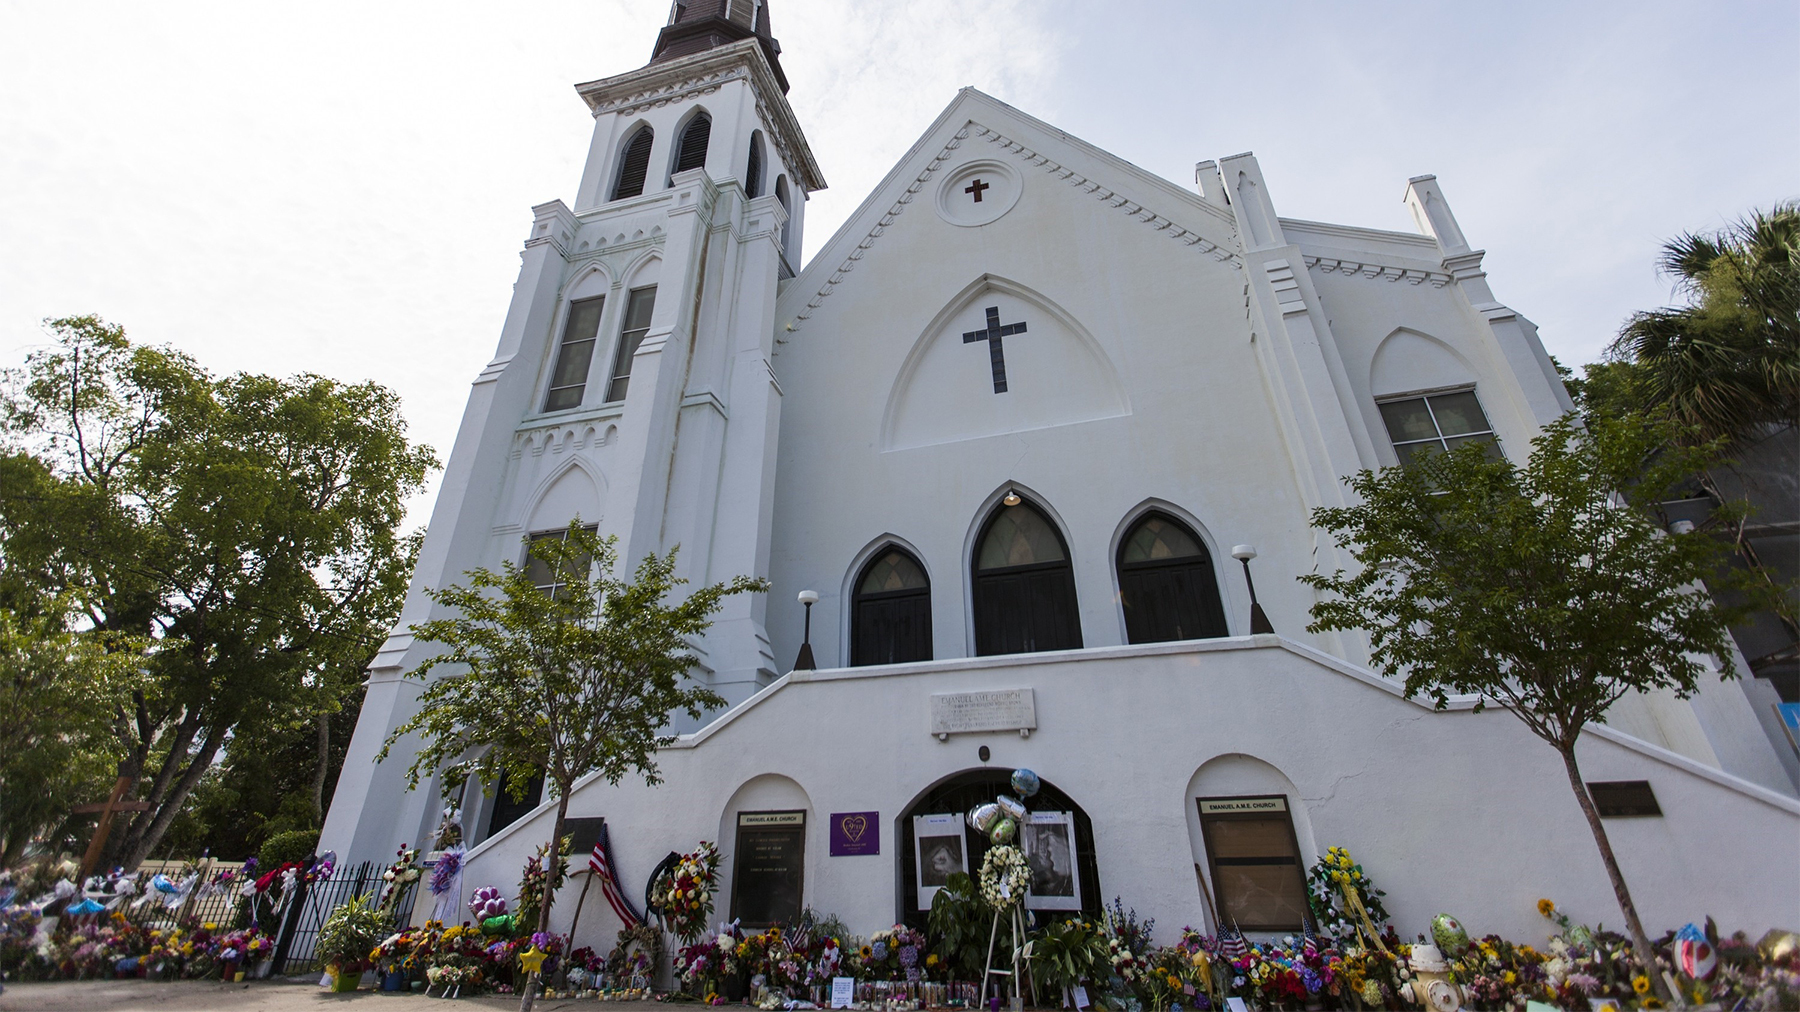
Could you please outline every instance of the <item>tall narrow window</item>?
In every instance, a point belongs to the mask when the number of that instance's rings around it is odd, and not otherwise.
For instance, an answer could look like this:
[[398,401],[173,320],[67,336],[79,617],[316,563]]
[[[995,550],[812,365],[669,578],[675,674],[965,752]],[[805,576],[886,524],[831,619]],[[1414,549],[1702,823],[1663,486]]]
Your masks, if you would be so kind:
[[1118,564],[1120,594],[1130,643],[1143,643],[1215,637],[1228,635],[1221,601],[1210,555],[1190,529],[1166,514],[1150,513],[1137,522],[1120,545]]
[[[541,543],[567,541],[568,532],[566,528],[532,534],[527,549],[525,564],[525,572],[537,589],[553,597],[561,597],[571,579],[577,579],[586,575],[592,559],[584,555],[570,561],[569,566],[559,569],[537,554],[535,547]],[[593,530],[591,524],[586,529]]]
[[1247,930],[1284,931],[1301,929],[1308,907],[1303,868],[1286,796],[1197,798],[1203,840],[1217,897],[1219,921]]
[[656,286],[650,286],[630,291],[621,335],[606,399],[608,403],[625,400],[634,356],[649,327],[654,305]]
[[977,655],[988,655],[1079,648],[1082,640],[1072,569],[1062,536],[1048,518],[1034,505],[1024,501],[1017,505],[997,507],[978,540],[972,582]]
[[878,554],[861,572],[854,594],[851,662],[854,666],[899,663],[932,659],[932,652],[929,579],[913,556],[895,547]]
[[759,196],[763,165],[762,136],[760,132],[753,132],[751,140],[744,184],[746,198],[753,198]]
[[573,302],[570,306],[562,340],[559,346],[544,409],[549,412],[580,406],[591,361],[604,302],[604,296]]
[[783,209],[788,212],[788,221],[784,221],[780,235],[781,250],[784,258],[788,257],[789,227],[792,215],[787,179],[784,175],[777,178],[774,192]]
[[710,118],[703,113],[695,116],[688,124],[681,134],[671,174],[704,167],[706,158],[710,135]]
[[1485,443],[1489,457],[1498,457],[1499,451],[1494,434],[1473,390],[1384,401],[1378,405],[1401,464],[1408,464],[1427,455],[1453,448],[1466,442],[1479,441]]
[[612,196],[614,200],[641,195],[644,189],[654,136],[650,127],[646,126],[638,131],[627,144],[621,159],[619,172]]

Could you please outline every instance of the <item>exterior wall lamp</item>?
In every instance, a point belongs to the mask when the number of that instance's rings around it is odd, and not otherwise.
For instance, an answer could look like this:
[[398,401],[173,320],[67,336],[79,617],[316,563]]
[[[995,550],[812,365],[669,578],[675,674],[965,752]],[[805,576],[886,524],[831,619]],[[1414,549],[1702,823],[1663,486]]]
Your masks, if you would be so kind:
[[819,600],[820,595],[815,591],[810,589],[799,592],[797,599],[805,607],[805,620],[803,642],[793,666],[794,670],[816,670],[816,665],[810,643],[810,614],[812,606]]
[[1257,599],[1249,567],[1250,560],[1256,557],[1257,553],[1252,545],[1236,545],[1231,552],[1232,557],[1242,563],[1247,586],[1251,601],[1251,634],[1273,634],[1274,630],[1265,613]]

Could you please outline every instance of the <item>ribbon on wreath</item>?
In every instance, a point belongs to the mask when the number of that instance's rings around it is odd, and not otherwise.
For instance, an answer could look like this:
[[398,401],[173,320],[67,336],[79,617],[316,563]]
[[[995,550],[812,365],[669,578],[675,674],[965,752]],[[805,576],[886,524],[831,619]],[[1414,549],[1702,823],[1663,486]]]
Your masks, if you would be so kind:
[[1356,928],[1358,934],[1366,934],[1370,944],[1384,954],[1389,954],[1365,907],[1355,886],[1346,881],[1339,883],[1347,905],[1358,921]]

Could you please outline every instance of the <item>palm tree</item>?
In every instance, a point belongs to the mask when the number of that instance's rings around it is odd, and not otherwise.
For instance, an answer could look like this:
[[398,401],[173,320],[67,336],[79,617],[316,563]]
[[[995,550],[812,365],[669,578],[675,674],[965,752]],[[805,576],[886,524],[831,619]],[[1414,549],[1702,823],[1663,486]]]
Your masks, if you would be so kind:
[[1627,322],[1611,349],[1615,357],[1630,362],[1644,404],[1688,426],[1698,441],[1722,440],[1733,446],[1755,441],[1775,429],[1800,424],[1800,203],[1783,203],[1768,212],[1758,211],[1714,234],[1685,234],[1664,245],[1657,265],[1691,301],[1689,306],[1638,313]]

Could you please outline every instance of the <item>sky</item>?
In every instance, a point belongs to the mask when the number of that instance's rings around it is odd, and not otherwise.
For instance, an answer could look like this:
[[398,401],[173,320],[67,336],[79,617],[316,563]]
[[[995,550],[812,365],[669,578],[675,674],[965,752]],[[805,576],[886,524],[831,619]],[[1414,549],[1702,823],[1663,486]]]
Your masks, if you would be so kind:
[[[0,368],[47,342],[43,319],[92,313],[123,326],[134,340],[183,348],[216,372],[317,373],[346,381],[376,380],[400,392],[413,437],[449,453],[471,381],[494,351],[534,204],[573,197],[593,121],[571,85],[641,67],[670,8],[667,0],[493,3],[0,3]],[[769,0],[794,109],[830,186],[810,199],[804,256],[823,245],[961,87],[969,84],[1173,182],[1192,187],[1194,162],[1254,150],[1280,216],[1412,232],[1401,197],[1409,176],[1436,174],[1499,299],[1536,321],[1549,352],[1571,366],[1595,360],[1630,313],[1671,302],[1671,286],[1653,270],[1657,246],[1682,232],[1716,229],[1750,210],[1800,196],[1800,3],[1340,2],[1284,3],[1027,0]]]

